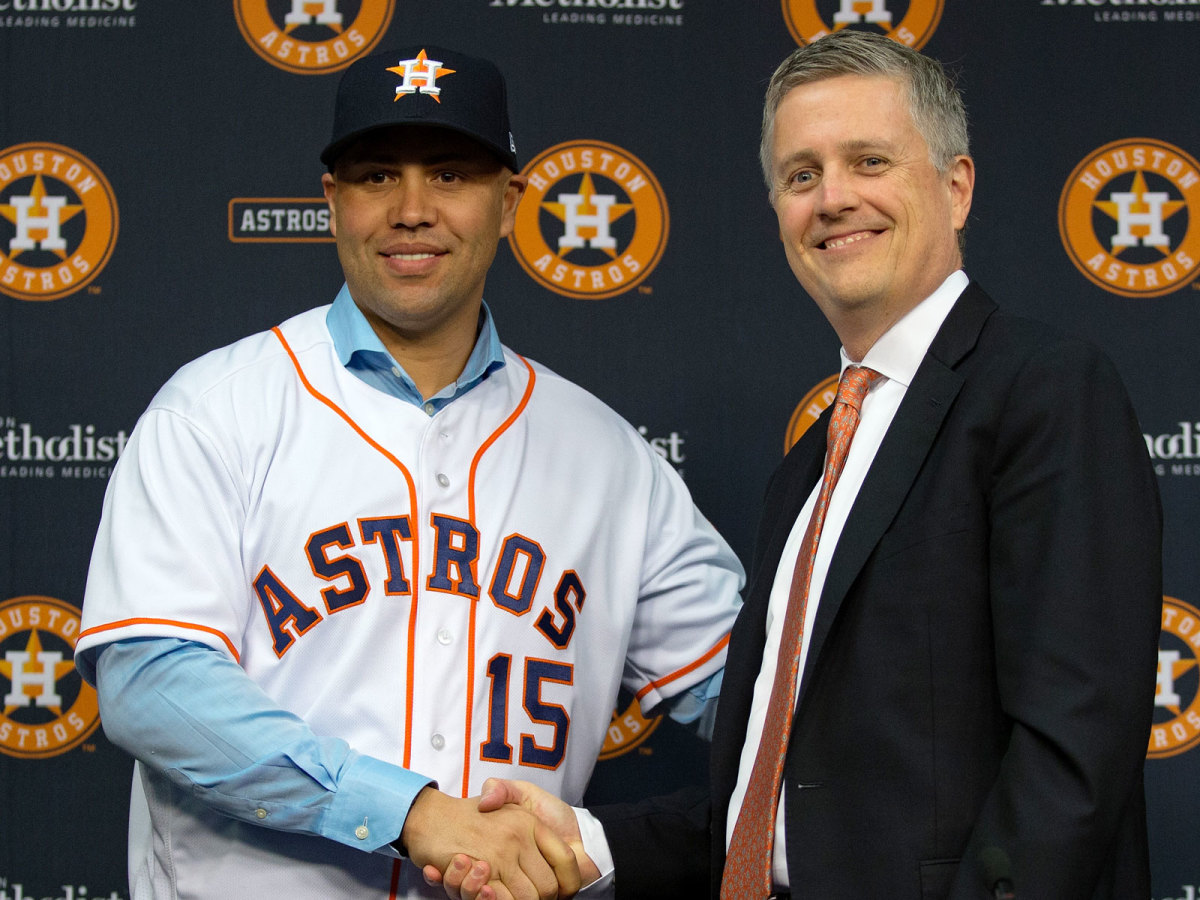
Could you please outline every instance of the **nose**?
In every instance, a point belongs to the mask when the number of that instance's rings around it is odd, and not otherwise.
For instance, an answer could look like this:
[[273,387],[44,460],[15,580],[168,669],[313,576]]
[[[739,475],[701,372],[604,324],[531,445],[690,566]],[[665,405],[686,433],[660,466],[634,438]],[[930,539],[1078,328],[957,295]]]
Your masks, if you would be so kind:
[[818,203],[818,213],[825,217],[836,218],[857,207],[860,201],[852,174],[847,170],[838,166],[829,166],[822,172]]
[[436,217],[436,207],[432,200],[432,190],[421,173],[407,172],[401,175],[391,193],[391,200],[388,210],[388,222],[392,228],[415,228],[434,224]]

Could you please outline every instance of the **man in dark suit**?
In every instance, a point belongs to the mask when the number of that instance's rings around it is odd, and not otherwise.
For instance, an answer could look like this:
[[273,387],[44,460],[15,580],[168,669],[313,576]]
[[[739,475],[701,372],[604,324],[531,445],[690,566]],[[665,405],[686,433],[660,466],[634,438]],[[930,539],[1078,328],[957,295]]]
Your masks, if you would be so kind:
[[[778,68],[767,91],[762,162],[789,265],[842,340],[843,369],[867,366],[870,388],[854,415],[859,421],[838,476],[822,472],[836,441],[826,438],[830,411],[799,440],[770,482],[745,605],[732,635],[713,743],[710,791],[701,798],[670,797],[579,814],[586,836],[601,822],[607,843],[581,839],[574,813],[517,782],[485,786],[484,805],[517,800],[538,811],[578,850],[585,876],[614,879],[617,898],[712,897],[759,900],[773,893],[815,900],[1017,897],[1042,900],[1147,898],[1149,882],[1142,770],[1152,714],[1161,598],[1161,515],[1154,477],[1127,394],[1111,364],[1094,349],[1001,311],[962,271],[960,238],[971,204],[974,176],[961,100],[938,63],[884,37],[844,30],[798,50]],[[770,746],[771,694],[779,682],[792,717],[776,747]],[[446,879],[449,894],[490,896],[481,879]],[[769,771],[777,760],[783,775],[753,802],[756,765]],[[814,508],[824,522],[813,552],[804,546]],[[802,627],[798,636],[785,625],[790,602]],[[765,822],[766,844],[745,837]],[[837,477],[830,495],[818,486]]]

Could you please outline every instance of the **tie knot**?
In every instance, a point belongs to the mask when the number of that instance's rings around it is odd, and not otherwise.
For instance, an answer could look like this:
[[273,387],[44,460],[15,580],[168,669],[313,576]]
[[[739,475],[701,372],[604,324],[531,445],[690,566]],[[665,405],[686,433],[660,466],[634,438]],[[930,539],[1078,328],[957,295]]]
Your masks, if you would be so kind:
[[879,373],[869,368],[861,366],[850,366],[844,372],[840,381],[835,402],[848,404],[857,410],[861,410],[861,404],[866,394],[873,383],[882,377]]

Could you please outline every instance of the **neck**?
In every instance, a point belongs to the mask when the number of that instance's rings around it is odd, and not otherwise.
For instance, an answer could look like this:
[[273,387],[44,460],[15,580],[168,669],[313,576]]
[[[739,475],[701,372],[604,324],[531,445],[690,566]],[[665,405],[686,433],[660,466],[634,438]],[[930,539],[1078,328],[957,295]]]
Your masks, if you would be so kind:
[[479,333],[479,312],[476,308],[470,320],[432,333],[408,333],[368,315],[368,320],[390,354],[404,369],[424,399],[428,399],[456,380],[462,373],[472,352]]
[[960,265],[955,267],[940,277],[932,279],[920,286],[908,296],[894,297],[849,308],[834,305],[827,313],[830,322],[838,336],[849,359],[856,363],[860,363],[874,344],[898,322],[937,291]]
[[473,348],[473,344],[469,344],[455,352],[440,352],[424,346],[414,347],[405,352],[400,352],[389,346],[390,351],[412,380],[424,400],[435,395],[458,378],[462,372]]
[[866,322],[841,321],[837,323],[832,323],[847,356],[853,363],[861,363],[875,342],[886,333],[899,317],[882,319],[877,316]]

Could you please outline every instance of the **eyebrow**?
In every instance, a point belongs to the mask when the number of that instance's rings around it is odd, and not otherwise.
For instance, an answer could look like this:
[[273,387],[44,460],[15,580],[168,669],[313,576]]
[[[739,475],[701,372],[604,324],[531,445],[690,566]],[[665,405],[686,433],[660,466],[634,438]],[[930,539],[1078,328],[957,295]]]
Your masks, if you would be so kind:
[[[894,142],[883,139],[854,139],[838,142],[837,149],[840,154],[854,154],[872,151],[893,155],[897,152]],[[820,157],[816,150],[810,147],[797,150],[778,162],[777,168],[786,169],[797,163],[810,162],[816,162]]]

